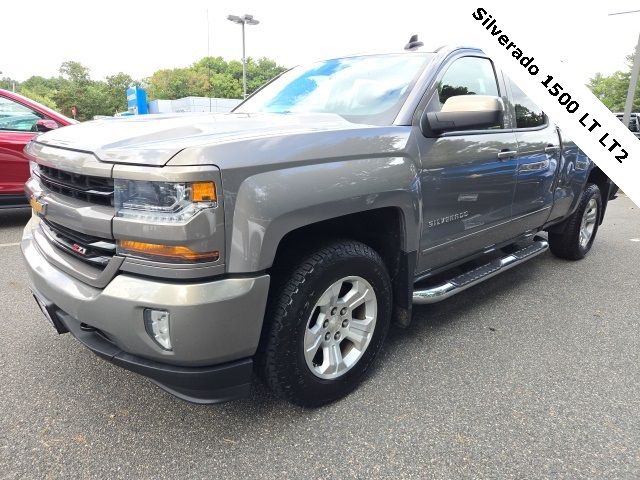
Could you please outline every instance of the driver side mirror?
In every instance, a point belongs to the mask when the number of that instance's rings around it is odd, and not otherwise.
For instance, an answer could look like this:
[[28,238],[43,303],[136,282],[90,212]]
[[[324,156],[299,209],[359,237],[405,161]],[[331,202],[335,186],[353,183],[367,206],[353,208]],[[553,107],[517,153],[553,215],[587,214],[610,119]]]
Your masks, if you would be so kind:
[[503,124],[504,106],[501,99],[495,96],[475,95],[459,95],[448,98],[440,111],[428,112],[421,118],[421,129],[428,137],[427,133],[440,133],[445,131],[487,128]]
[[46,132],[55,129],[59,128],[59,126],[57,122],[51,119],[40,119],[36,121],[35,126],[37,132]]

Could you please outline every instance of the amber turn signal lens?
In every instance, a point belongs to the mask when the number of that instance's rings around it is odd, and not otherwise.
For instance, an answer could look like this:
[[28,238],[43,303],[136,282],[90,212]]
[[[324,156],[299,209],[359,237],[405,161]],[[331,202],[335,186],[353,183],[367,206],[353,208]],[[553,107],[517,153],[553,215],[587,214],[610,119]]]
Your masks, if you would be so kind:
[[194,202],[216,202],[216,193],[215,184],[212,182],[195,182],[191,184],[191,200]]
[[219,258],[219,251],[205,252],[196,252],[185,246],[173,246],[141,242],[130,240],[118,240],[118,247],[128,253],[139,254],[145,257],[158,257],[169,260],[174,260],[191,262],[206,261],[217,261]]

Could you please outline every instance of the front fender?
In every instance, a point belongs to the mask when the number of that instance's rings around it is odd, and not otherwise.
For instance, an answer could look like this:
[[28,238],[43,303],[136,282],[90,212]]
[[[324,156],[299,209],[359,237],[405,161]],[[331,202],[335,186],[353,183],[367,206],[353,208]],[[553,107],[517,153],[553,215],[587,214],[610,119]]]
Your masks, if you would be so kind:
[[[412,158],[399,156],[383,156],[374,158],[341,160],[332,162],[291,167],[259,173],[246,178],[240,185],[234,204],[230,242],[227,254],[228,273],[254,272],[266,269],[272,265],[279,243],[286,234],[301,227],[322,221],[368,210],[387,207],[399,208],[403,212],[404,234],[400,248],[407,252],[417,250],[421,217],[420,184],[417,170]],[[339,232],[326,232],[328,237]]]

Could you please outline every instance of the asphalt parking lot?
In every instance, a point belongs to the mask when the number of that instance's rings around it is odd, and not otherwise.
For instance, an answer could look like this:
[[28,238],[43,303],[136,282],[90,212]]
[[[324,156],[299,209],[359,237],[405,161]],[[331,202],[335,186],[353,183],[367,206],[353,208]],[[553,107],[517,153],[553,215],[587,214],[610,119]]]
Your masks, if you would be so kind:
[[624,196],[612,203],[589,258],[573,263],[556,259],[548,253],[438,305],[417,308],[410,329],[392,331],[381,358],[362,387],[342,401],[318,410],[304,410],[276,400],[259,384],[248,399],[215,406],[190,405],[168,395],[144,379],[100,360],[67,335],[58,336],[45,321],[28,291],[17,243],[28,212],[0,211],[0,478],[345,478],[640,478],[640,211]]

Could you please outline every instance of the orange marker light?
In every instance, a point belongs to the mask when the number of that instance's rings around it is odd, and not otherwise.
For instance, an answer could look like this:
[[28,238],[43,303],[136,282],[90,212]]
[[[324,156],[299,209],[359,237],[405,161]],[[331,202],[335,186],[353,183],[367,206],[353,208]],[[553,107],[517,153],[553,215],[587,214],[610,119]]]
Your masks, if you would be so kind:
[[215,184],[212,182],[196,182],[191,185],[191,198],[193,202],[216,202],[216,193]]
[[130,240],[119,240],[117,245],[128,253],[137,253],[143,256],[156,257],[161,257],[168,260],[174,260],[191,262],[204,261],[217,261],[219,258],[219,251],[205,252],[196,252],[185,246],[173,246],[141,242]]

